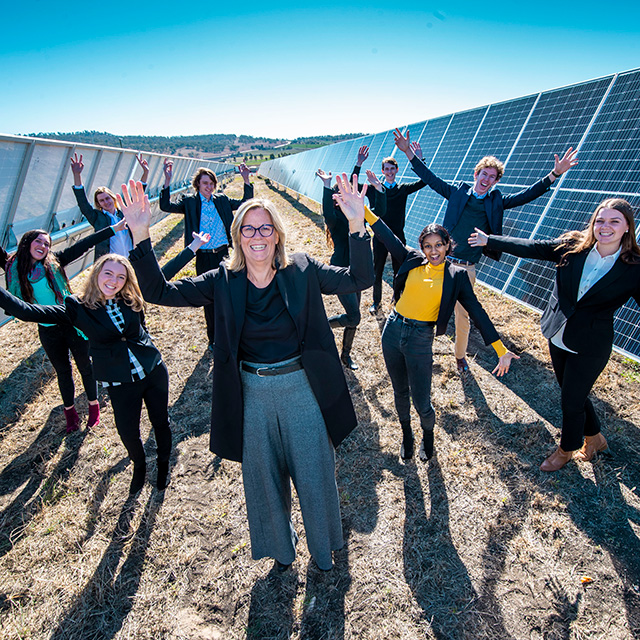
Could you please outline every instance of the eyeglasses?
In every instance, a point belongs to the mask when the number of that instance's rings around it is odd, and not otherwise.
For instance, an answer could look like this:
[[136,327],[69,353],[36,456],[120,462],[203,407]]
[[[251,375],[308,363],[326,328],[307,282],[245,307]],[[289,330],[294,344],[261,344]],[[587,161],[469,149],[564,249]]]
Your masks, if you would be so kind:
[[270,224],[264,224],[257,228],[251,225],[244,225],[239,228],[243,237],[248,238],[253,238],[258,231],[261,237],[269,237],[273,234],[274,230],[274,225]]

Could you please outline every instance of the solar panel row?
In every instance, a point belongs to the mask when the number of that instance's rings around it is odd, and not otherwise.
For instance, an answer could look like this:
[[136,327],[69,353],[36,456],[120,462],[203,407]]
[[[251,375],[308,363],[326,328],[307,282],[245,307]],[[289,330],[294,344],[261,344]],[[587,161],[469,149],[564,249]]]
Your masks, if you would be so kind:
[[[407,126],[411,139],[419,142],[427,165],[437,175],[447,181],[472,181],[474,164],[484,155],[495,155],[507,164],[505,174],[498,188],[507,196],[533,184],[552,169],[554,154],[561,155],[570,146],[579,149],[579,164],[555,183],[549,193],[529,204],[505,212],[504,234],[529,238],[553,238],[568,230],[582,227],[599,202],[608,197],[623,196],[635,206],[640,205],[640,69],[622,73],[433,119]],[[334,173],[351,171],[359,146],[370,145],[370,155],[363,168],[379,171],[382,158],[393,155],[399,163],[398,181],[411,182],[417,178],[402,153],[396,154],[391,130],[264,163],[260,166],[260,174],[316,200],[321,200],[321,182],[314,177],[317,167]],[[541,310],[550,294],[555,273],[553,265],[505,256],[498,262],[483,258],[478,269],[478,279],[492,288]],[[415,245],[420,230],[430,222],[442,222],[445,200],[426,187],[416,193],[408,202],[405,232],[409,243]],[[640,359],[640,310],[633,301],[619,311],[616,318],[616,348]]]

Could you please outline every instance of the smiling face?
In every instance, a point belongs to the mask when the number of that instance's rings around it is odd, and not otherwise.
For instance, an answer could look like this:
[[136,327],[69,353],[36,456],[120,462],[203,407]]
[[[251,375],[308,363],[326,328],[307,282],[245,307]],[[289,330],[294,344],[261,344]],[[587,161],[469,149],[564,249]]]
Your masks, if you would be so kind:
[[242,222],[241,233],[244,226],[253,226],[256,230],[254,237],[248,238],[241,234],[240,239],[241,248],[243,252],[248,270],[255,268],[273,264],[276,248],[279,241],[279,237],[278,232],[274,229],[272,235],[263,238],[257,229],[263,225],[274,225],[269,213],[264,208],[253,208],[246,213]]
[[198,191],[206,200],[210,199],[215,189],[216,185],[214,181],[208,175],[204,174],[200,178],[198,187]]
[[593,232],[596,239],[599,253],[603,256],[612,254],[616,252],[620,246],[623,236],[629,229],[629,224],[623,214],[616,209],[604,208],[599,211],[593,222]]
[[421,247],[423,252],[431,265],[438,266],[444,262],[449,248],[449,243],[445,243],[439,234],[434,233],[426,236],[422,241]]
[[474,175],[475,182],[474,183],[474,191],[479,195],[484,195],[495,185],[498,180],[498,170],[492,167],[486,167],[481,169],[476,173]]
[[385,162],[382,166],[382,171],[384,175],[387,182],[391,184],[395,181],[398,170],[397,166],[389,162]]
[[116,204],[114,200],[111,195],[105,192],[96,194],[96,200],[98,204],[102,209],[107,211],[112,214],[115,212]]
[[40,234],[30,243],[30,255],[33,262],[43,260],[48,255],[51,244],[50,237],[46,234]]
[[110,260],[107,260],[103,265],[98,277],[98,287],[100,291],[107,300],[112,299],[120,292],[127,282],[127,271],[124,265]]

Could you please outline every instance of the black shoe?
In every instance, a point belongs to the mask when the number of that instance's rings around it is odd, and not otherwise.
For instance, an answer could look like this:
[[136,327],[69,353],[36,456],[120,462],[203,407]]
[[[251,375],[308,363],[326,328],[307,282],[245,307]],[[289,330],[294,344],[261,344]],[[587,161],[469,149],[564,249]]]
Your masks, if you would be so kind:
[[359,369],[359,365],[354,362],[349,353],[342,352],[341,357],[341,361],[347,368],[355,371]]
[[129,490],[129,495],[134,495],[138,493],[143,487],[145,482],[146,474],[146,465],[142,465],[140,466],[134,466],[133,474]]
[[460,374],[465,374],[468,372],[469,368],[468,364],[465,358],[463,357],[464,358],[457,359],[457,369]]
[[419,457],[421,461],[426,462],[432,458],[433,454],[433,450],[434,438],[433,431],[429,431],[424,433],[422,442],[420,446],[419,453]]
[[369,309],[369,313],[372,315],[377,315],[380,309],[380,303],[375,303],[371,305]]
[[275,560],[275,566],[278,573],[283,573],[289,570],[292,565],[292,563],[286,564],[281,563],[277,560]]
[[158,461],[157,464],[157,479],[156,486],[159,491],[164,490],[169,484],[169,462],[167,461],[162,462]]
[[400,452],[400,456],[402,460],[406,461],[412,459],[414,454],[414,440],[412,436],[403,438],[403,442],[401,446]]
[[214,348],[215,347],[215,343],[211,342],[208,345],[207,349],[210,354],[213,354]]

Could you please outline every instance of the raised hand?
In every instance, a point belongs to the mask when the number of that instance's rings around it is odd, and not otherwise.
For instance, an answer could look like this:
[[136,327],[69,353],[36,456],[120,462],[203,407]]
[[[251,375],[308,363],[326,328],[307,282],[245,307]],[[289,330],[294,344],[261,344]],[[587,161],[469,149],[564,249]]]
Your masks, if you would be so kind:
[[415,154],[414,155],[421,159],[423,159],[423,154],[420,143],[418,142],[411,142],[410,147],[411,151]]
[[350,183],[346,173],[336,175],[336,179],[338,188],[338,193],[333,196],[349,223],[351,233],[357,232],[362,233],[365,231],[364,224],[364,216],[365,208],[364,199],[367,189],[367,185],[363,185],[362,191],[358,191],[358,177],[354,174]]
[[332,172],[326,173],[321,169],[319,168],[316,172],[316,176],[320,178],[322,181],[325,188],[330,188],[331,186],[332,176]]
[[368,180],[373,187],[379,192],[383,192],[383,186],[379,178],[375,174],[375,173],[370,170],[366,170],[366,175]]
[[249,184],[250,169],[243,161],[239,166],[239,172],[243,179],[246,184]]
[[81,174],[83,170],[84,166],[83,161],[82,163],[83,158],[82,153],[79,157],[77,153],[74,153],[74,156],[70,160],[72,173],[74,178],[74,186],[82,186]]
[[557,154],[554,154],[554,173],[559,175],[563,174],[578,164],[577,151],[570,147],[565,153],[561,160]]
[[407,156],[410,161],[414,157],[414,153],[411,148],[410,134],[408,129],[405,138],[397,127],[393,133],[394,137],[394,141],[399,150],[403,151]]
[[164,186],[167,187],[170,185],[172,176],[173,166],[173,161],[166,158],[163,161],[163,172],[165,177],[165,181]]
[[475,233],[471,234],[468,240],[469,245],[474,247],[481,246],[486,246],[488,242],[488,236],[485,232],[478,228],[475,228]]
[[369,147],[366,145],[362,145],[358,151],[356,163],[357,166],[361,167],[364,162],[365,162],[369,155]]
[[509,370],[512,360],[520,359],[520,357],[513,353],[508,350],[504,355],[500,357],[497,365],[492,372],[499,376],[506,374]]
[[142,240],[149,238],[149,231],[151,216],[151,209],[148,197],[145,195],[142,183],[138,181],[130,180],[128,189],[126,184],[122,184],[122,195],[116,193],[116,198],[118,207],[122,212],[133,237],[134,242],[137,246]]
[[195,253],[204,245],[210,241],[211,237],[209,233],[203,232],[197,232],[193,231],[192,234],[193,238],[192,242],[188,245],[191,250]]
[[137,154],[136,159],[142,170],[141,182],[145,183],[148,181],[149,171],[149,166],[148,161],[143,159],[141,154]]

